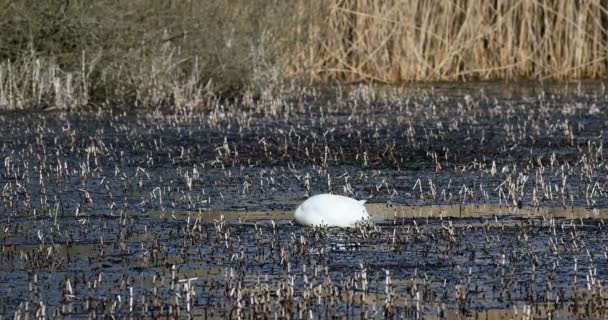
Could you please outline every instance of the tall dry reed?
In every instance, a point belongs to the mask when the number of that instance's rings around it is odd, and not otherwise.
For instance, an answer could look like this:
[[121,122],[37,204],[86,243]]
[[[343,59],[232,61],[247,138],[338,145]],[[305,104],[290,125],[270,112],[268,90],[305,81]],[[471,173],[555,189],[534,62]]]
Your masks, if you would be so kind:
[[386,1],[366,0],[335,0],[319,5],[317,19],[309,25],[309,41],[304,49],[297,51],[291,70],[296,74],[307,74],[318,80],[339,79],[349,81],[370,80],[384,82],[484,79],[561,79],[605,77],[608,47],[608,22],[607,1],[589,0],[493,0],[390,0]]

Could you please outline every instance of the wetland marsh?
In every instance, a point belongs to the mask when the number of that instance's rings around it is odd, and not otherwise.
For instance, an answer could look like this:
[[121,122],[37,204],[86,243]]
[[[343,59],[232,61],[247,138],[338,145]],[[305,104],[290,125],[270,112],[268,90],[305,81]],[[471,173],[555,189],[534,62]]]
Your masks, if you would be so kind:
[[[0,314],[2,318],[63,317],[85,318],[114,317],[275,318],[557,318],[603,318],[607,317],[608,243],[605,220],[608,213],[608,165],[603,147],[608,127],[608,100],[603,82],[559,84],[503,83],[444,84],[403,87],[358,86],[320,90],[311,87],[287,94],[245,96],[239,100],[215,100],[197,109],[179,112],[164,110],[138,112],[118,110],[0,114],[0,194]],[[293,223],[293,209],[310,195],[329,192],[366,200],[375,224],[352,229],[304,228]]]

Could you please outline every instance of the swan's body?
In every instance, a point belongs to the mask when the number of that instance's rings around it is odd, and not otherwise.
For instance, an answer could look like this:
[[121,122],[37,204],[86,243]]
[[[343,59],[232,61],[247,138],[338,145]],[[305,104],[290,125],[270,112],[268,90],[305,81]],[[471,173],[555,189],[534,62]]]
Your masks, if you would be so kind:
[[364,205],[365,200],[358,200],[343,196],[327,194],[320,194],[312,197],[303,202],[295,211],[295,218],[296,222],[303,225],[316,226],[345,227],[354,226],[357,222],[361,222],[369,219],[369,215]]

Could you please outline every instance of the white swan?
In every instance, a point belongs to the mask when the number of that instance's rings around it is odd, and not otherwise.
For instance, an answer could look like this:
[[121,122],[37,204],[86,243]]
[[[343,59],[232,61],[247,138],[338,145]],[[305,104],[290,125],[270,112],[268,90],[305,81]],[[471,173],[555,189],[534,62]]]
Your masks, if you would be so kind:
[[314,226],[347,227],[354,226],[357,222],[361,222],[369,219],[369,215],[364,205],[367,200],[358,200],[343,196],[328,194],[320,194],[312,197],[303,202],[295,211],[295,219],[297,223],[304,225]]

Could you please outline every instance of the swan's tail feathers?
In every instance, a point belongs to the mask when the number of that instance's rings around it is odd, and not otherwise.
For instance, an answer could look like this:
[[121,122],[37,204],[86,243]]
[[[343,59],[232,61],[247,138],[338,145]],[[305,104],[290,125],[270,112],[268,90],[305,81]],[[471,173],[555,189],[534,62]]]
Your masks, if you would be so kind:
[[366,200],[358,200],[362,205],[366,203],[368,201]]

